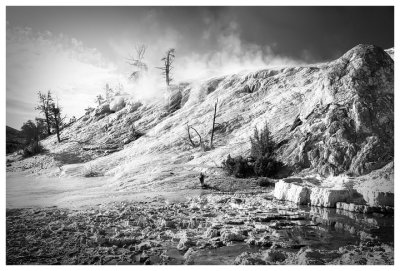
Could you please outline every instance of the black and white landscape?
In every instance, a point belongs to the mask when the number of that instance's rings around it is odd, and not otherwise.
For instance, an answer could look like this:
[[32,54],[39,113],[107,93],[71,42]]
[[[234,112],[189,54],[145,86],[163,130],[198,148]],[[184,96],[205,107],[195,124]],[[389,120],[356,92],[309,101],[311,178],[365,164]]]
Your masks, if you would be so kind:
[[44,7],[20,7],[6,8],[6,100],[7,104],[6,151],[6,261],[8,265],[36,264],[167,265],[190,264],[302,265],[306,264],[349,265],[394,264],[394,7]]

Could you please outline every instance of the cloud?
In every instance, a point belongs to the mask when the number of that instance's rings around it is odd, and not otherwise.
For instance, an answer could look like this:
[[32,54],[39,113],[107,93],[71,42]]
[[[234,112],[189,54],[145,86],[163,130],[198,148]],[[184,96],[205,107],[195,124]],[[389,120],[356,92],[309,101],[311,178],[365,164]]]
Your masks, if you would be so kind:
[[[254,70],[266,68],[299,65],[305,63],[302,61],[275,54],[273,50],[274,44],[270,45],[260,45],[246,42],[241,39],[239,26],[234,22],[230,22],[227,28],[222,27],[218,25],[212,25],[203,32],[203,39],[209,40],[214,38],[217,42],[214,49],[209,52],[201,54],[193,53],[189,55],[181,57],[177,56],[176,69],[176,77],[183,80],[207,77],[235,73],[246,70]],[[206,21],[209,25],[209,20]]]
[[[87,106],[93,103],[95,95],[100,92],[106,82],[115,82],[124,80],[123,76],[116,72],[116,66],[104,59],[99,51],[94,48],[86,48],[81,41],[66,36],[62,34],[56,35],[50,32],[35,32],[29,28],[13,27],[15,28],[7,28],[6,44],[7,48],[6,57],[6,75],[7,89],[6,93],[7,107],[7,123],[18,128],[28,115],[32,120],[39,114],[34,109],[37,99],[37,92],[51,90],[58,98],[65,114],[69,116],[82,114]],[[18,107],[17,101],[25,106]],[[21,110],[15,110],[16,106]]]

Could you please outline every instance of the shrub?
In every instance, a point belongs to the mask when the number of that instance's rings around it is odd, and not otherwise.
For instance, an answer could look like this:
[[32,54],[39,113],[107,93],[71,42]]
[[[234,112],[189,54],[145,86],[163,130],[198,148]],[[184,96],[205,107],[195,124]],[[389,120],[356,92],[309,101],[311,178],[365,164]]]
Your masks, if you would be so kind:
[[254,164],[254,171],[257,176],[268,177],[275,177],[278,172],[280,171],[283,166],[284,165],[280,162],[271,157],[262,156],[257,158]]
[[222,166],[225,171],[226,171],[228,175],[232,175],[234,171],[235,165],[235,159],[233,158],[231,158],[230,153],[227,157],[227,159],[222,162]]
[[89,165],[89,166],[85,168],[84,177],[98,177],[103,175],[99,172],[95,171],[91,165]]
[[254,175],[254,171],[252,166],[248,163],[248,161],[241,156],[240,156],[233,158],[229,155],[228,156],[226,160],[222,162],[222,165],[224,169],[229,175],[233,175],[238,178],[243,178],[248,177]]
[[273,187],[275,186],[275,182],[274,182],[267,178],[260,178],[258,181],[258,185],[262,187]]
[[239,156],[233,159],[229,154],[226,160],[222,162],[222,166],[229,175],[234,175],[235,177],[242,178],[249,177],[255,175],[263,177],[275,177],[278,172],[283,168],[283,164],[274,158],[274,149],[276,145],[273,141],[269,130],[266,124],[263,130],[259,131],[256,128],[254,131],[254,136],[250,138],[251,144],[251,155],[250,160],[255,161],[254,163],[250,163],[249,160]]
[[40,142],[35,140],[35,141],[32,142],[23,149],[23,154],[22,154],[24,158],[36,155],[37,154],[44,152],[45,149],[44,148],[40,143]]

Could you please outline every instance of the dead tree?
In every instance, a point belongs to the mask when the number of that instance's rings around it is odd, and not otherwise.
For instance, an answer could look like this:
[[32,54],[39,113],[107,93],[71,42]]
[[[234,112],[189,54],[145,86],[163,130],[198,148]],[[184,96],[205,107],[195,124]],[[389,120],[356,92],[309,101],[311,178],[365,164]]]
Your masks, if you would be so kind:
[[169,86],[171,81],[173,80],[172,75],[171,77],[171,72],[173,68],[173,66],[172,66],[175,56],[175,49],[171,48],[166,52],[166,56],[160,60],[164,62],[162,67],[156,67],[161,70],[162,70],[162,73],[165,78],[167,86]]
[[[187,125],[187,132],[189,141],[194,148],[201,146],[203,150],[207,150],[207,148],[203,142],[202,139],[201,135],[199,133],[194,127]],[[214,107],[214,112],[212,126],[210,144],[209,149],[212,149],[213,147],[214,132],[215,130],[216,125],[220,125],[219,124],[215,122],[217,113],[218,98],[217,100]],[[199,143],[197,144],[192,140],[190,132],[190,128],[191,129],[195,131],[199,138]]]
[[218,99],[217,100],[215,104],[214,111],[214,113],[212,125],[211,139],[210,142],[210,149],[214,148],[213,147],[214,130],[215,128],[215,122],[217,109]]
[[[204,144],[202,142],[202,138],[201,136],[197,130],[191,126],[187,125],[187,128],[188,138],[192,146],[195,148]],[[197,144],[192,140],[190,132],[190,128],[191,129],[195,131],[199,138],[199,143]]]
[[38,95],[39,99],[39,103],[37,107],[35,107],[35,110],[38,110],[44,114],[47,126],[47,134],[50,135],[51,135],[51,131],[52,119],[50,109],[51,104],[53,103],[53,100],[50,89],[47,94],[47,96],[44,92],[43,95],[39,90]]
[[135,71],[132,72],[129,78],[130,79],[136,80],[140,77],[143,72],[147,72],[148,71],[148,67],[146,63],[144,61],[144,55],[147,49],[147,46],[143,44],[139,44],[141,45],[136,45],[135,49],[136,51],[136,56],[132,56],[127,59],[127,63],[135,68]]

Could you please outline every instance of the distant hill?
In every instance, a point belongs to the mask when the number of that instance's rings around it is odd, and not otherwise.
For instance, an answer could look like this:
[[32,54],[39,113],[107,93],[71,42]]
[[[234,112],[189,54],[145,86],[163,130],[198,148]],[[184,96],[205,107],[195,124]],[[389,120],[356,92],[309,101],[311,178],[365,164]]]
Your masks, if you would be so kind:
[[7,126],[6,127],[6,153],[10,153],[22,148],[23,145],[25,140],[21,131],[19,131],[11,127]]

